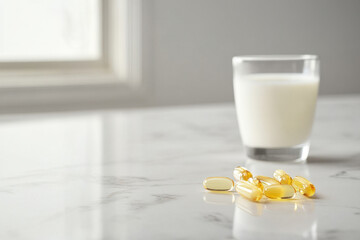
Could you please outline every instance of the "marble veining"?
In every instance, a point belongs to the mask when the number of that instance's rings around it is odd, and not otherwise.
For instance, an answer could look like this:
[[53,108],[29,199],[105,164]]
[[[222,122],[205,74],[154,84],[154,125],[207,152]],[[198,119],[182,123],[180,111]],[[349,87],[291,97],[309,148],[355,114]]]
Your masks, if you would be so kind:
[[214,213],[208,214],[204,216],[204,220],[208,222],[213,223],[217,225],[221,225],[225,227],[225,228],[232,229],[232,219],[230,219],[225,215],[221,213],[216,212]]
[[[110,239],[272,239],[359,239],[360,233],[360,172],[360,96],[323,98],[319,102],[311,142],[310,156],[306,164],[274,163],[249,160],[244,157],[238,130],[234,106],[227,104],[136,110],[100,111],[77,113],[43,114],[7,116],[0,120],[0,239],[12,240],[22,239],[51,240],[64,239],[89,240]],[[261,203],[249,202],[234,191],[224,194],[206,192],[202,186],[203,178],[211,176],[231,176],[233,167],[243,165],[256,174],[271,175],[275,169],[283,168],[293,175],[301,175],[311,179],[318,191],[314,198],[287,202],[265,201]]]
[[355,180],[360,180],[360,168],[356,169],[346,170],[343,170],[341,171],[331,176],[331,177],[338,178],[348,179]]

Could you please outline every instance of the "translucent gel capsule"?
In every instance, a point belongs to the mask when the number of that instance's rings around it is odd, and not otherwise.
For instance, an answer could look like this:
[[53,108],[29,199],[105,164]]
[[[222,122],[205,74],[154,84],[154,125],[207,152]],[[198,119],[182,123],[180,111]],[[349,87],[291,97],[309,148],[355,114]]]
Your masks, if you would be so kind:
[[264,187],[260,180],[259,180],[255,177],[251,178],[250,179],[249,177],[248,182],[256,186],[261,189],[262,192],[264,188]]
[[235,188],[238,193],[242,196],[250,200],[255,201],[259,201],[262,197],[263,195],[262,190],[253,184],[250,183],[244,180],[241,180],[237,182]]
[[232,179],[225,177],[208,177],[203,181],[203,185],[206,190],[213,191],[228,191],[232,189],[234,185],[234,181]]
[[295,194],[295,190],[293,186],[292,185],[282,184],[276,184],[278,185],[274,185],[266,186],[264,188],[264,193],[268,198],[275,199],[281,199],[292,198],[294,195]]
[[234,178],[236,181],[245,180],[245,181],[252,177],[252,173],[245,168],[240,166],[239,166],[234,169],[233,174]]
[[308,180],[302,177],[298,176],[297,176],[292,179],[292,185],[295,189],[297,191],[308,197],[310,197],[314,195],[315,193],[315,186]]
[[291,184],[292,180],[292,178],[283,170],[279,169],[274,172],[273,176],[276,180],[280,182],[280,184]]
[[259,180],[263,185],[263,186],[267,186],[276,184],[280,184],[281,183],[276,180],[270,177],[264,176],[256,176],[255,178]]

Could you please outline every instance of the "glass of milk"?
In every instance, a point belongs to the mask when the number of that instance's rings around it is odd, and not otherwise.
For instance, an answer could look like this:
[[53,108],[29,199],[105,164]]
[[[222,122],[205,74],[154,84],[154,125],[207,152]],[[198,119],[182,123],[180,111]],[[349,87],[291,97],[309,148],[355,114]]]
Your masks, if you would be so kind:
[[239,56],[233,58],[234,90],[234,94],[239,125],[241,135],[247,157],[251,159],[273,161],[306,161],[309,151],[309,138],[311,131],[315,110],[319,84],[319,61],[317,56],[313,55],[267,55],[265,56]]

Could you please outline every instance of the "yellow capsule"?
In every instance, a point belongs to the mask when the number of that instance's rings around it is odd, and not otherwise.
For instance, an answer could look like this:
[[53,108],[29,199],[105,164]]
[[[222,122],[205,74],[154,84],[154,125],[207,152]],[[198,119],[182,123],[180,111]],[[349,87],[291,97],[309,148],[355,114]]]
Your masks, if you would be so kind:
[[234,185],[234,181],[232,179],[225,177],[208,177],[203,181],[203,185],[206,190],[213,191],[228,191],[232,189]]
[[236,181],[245,180],[245,181],[252,177],[252,173],[250,171],[243,167],[239,166],[234,169],[233,174],[234,178]]
[[274,185],[266,186],[264,188],[264,193],[268,198],[275,199],[280,199],[291,198],[293,197],[295,193],[295,188],[294,190],[293,186],[285,184],[276,184],[278,185]]
[[280,182],[280,184],[291,184],[292,180],[292,178],[283,170],[279,169],[274,172],[273,176],[276,180]]
[[264,187],[260,180],[255,177],[251,178],[249,178],[248,181],[249,182],[254,185],[261,189],[262,192],[264,188]]
[[280,184],[281,183],[276,180],[270,177],[264,176],[256,176],[255,178],[259,180],[263,185],[267,186],[276,184]]
[[235,188],[238,193],[244,197],[250,200],[254,201],[258,201],[262,198],[263,194],[260,188],[244,180],[241,180],[237,182]]
[[308,197],[310,197],[314,195],[315,193],[315,186],[308,180],[302,177],[298,176],[297,176],[292,179],[292,185],[295,189],[297,191]]

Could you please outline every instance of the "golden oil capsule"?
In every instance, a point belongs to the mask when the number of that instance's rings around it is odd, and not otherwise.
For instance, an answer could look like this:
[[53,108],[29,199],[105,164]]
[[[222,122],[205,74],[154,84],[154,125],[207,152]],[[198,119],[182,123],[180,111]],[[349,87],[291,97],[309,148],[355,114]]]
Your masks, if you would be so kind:
[[260,180],[255,177],[251,178],[250,179],[249,177],[248,182],[256,186],[261,189],[262,192],[264,188],[264,187]]
[[297,176],[292,179],[292,185],[295,189],[295,190],[308,197],[310,197],[314,195],[315,193],[315,187],[310,181],[305,178],[298,176]]
[[234,186],[234,182],[232,179],[225,177],[208,177],[203,181],[203,185],[206,190],[213,191],[227,191],[231,190]]
[[252,173],[250,171],[243,167],[239,166],[235,168],[233,172],[234,179],[237,181],[243,180],[247,181],[250,178],[252,178]]
[[244,180],[241,180],[237,182],[235,186],[236,191],[242,196],[250,200],[254,201],[258,201],[262,198],[263,194],[262,190],[253,184],[250,183]]
[[280,182],[280,184],[288,184],[290,185],[292,181],[292,178],[283,170],[279,169],[274,172],[273,176],[276,180]]
[[282,184],[276,184],[278,185],[274,185],[266,186],[264,188],[264,193],[268,198],[275,199],[280,199],[291,198],[294,196],[295,192],[295,190],[293,186],[292,185]]
[[256,176],[255,178],[259,180],[263,185],[263,186],[267,186],[276,184],[280,184],[280,182],[279,182],[273,178],[265,176]]

